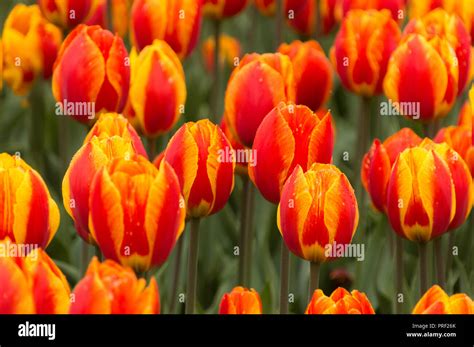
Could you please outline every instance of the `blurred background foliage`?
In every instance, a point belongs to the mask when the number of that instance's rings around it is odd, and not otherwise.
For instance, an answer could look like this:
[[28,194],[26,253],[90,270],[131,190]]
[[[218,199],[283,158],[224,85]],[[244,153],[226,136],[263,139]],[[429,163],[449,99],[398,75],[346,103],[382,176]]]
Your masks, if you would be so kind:
[[[50,81],[38,81],[28,97],[17,97],[7,88],[3,89],[0,99],[0,152],[19,153],[28,163],[41,173],[61,210],[61,222],[59,230],[47,251],[65,274],[73,287],[82,276],[81,255],[81,239],[77,236],[71,219],[65,211],[62,203],[61,184],[65,169],[60,156],[67,155],[68,161],[79,148],[87,132],[84,126],[71,120],[66,120],[66,128],[59,131],[59,117],[55,115],[55,102],[52,95]],[[365,244],[365,260],[360,262],[353,258],[333,261],[322,265],[320,286],[327,295],[339,285],[365,292],[378,313],[395,313],[394,237],[386,218],[371,208],[359,202],[362,217],[353,242]],[[234,255],[234,247],[239,246],[240,200],[242,181],[236,176],[235,189],[227,206],[219,213],[202,221],[200,241],[198,287],[198,313],[217,313],[221,296],[238,284],[238,256]],[[276,207],[256,194],[253,229],[255,237],[253,246],[251,286],[260,293],[265,313],[278,313],[280,247],[282,240],[276,225]],[[353,187],[357,186],[353,179],[355,171],[360,169],[360,162],[356,162],[357,120],[360,98],[342,88],[336,76],[329,107],[336,123],[336,142],[333,161],[351,180]],[[235,37],[241,42],[243,52],[274,52],[276,47],[274,18],[261,16],[253,6],[248,6],[244,13],[223,22],[222,32]],[[221,119],[221,115],[210,115],[210,102],[213,78],[205,71],[199,43],[194,52],[184,63],[188,94],[185,112],[175,130],[184,122],[205,118]],[[459,249],[459,255],[455,257],[446,288],[448,293],[463,292],[474,297],[474,234],[472,213],[469,221],[457,231],[456,245]],[[304,313],[308,300],[309,264],[291,255],[290,282],[290,295],[295,299],[290,304],[290,313]],[[417,251],[415,244],[404,240],[405,296],[402,312],[409,313],[419,298]],[[422,126],[395,116],[380,116],[378,109],[383,96],[372,99],[372,129],[376,129],[371,136],[384,139],[402,127],[409,126],[422,136]],[[172,300],[172,280],[177,247],[166,263],[152,275],[158,279],[163,312],[168,314]],[[33,4],[34,0],[1,0],[0,5],[0,29],[12,7],[17,3]],[[221,94],[218,101],[219,111],[223,111],[225,86],[231,71],[228,67],[221,76]],[[443,125],[455,124],[464,96],[443,121]],[[200,42],[212,35],[214,23],[204,19]],[[187,260],[185,255],[181,262],[181,275],[178,293],[184,293]],[[335,31],[319,41],[327,54],[335,36]],[[286,27],[283,33],[284,41],[289,42],[295,39],[303,39]],[[430,244],[430,282],[435,282],[433,251]],[[161,139],[160,150],[164,148],[173,131]],[[66,149],[61,146],[59,134],[68,138]],[[188,226],[181,241],[187,251]],[[91,258],[97,251],[90,246],[87,252]],[[176,312],[184,312],[184,304],[177,304]],[[443,247],[447,248],[447,237],[443,237]],[[125,38],[126,43],[130,48],[129,39]]]

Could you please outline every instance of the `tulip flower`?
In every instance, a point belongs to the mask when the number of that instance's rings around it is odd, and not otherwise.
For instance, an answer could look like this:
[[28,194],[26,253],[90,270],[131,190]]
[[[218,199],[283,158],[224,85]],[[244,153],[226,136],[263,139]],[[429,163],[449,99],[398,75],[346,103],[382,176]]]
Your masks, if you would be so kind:
[[336,37],[334,45],[331,50],[330,54],[332,62],[344,86],[351,91],[363,96],[368,97],[382,93],[383,82],[387,69],[388,62],[400,39],[401,34],[398,25],[392,18],[388,10],[377,11],[373,10],[353,10],[344,18],[341,28]]
[[472,131],[468,128],[464,126],[452,126],[441,129],[435,138],[435,142],[440,143],[445,142],[452,148],[461,156],[468,166],[472,176],[474,176],[474,146],[472,140]]
[[[55,64],[53,75],[53,93],[56,100],[61,105],[64,112],[83,123],[91,123],[95,115],[105,111],[114,112],[120,112],[124,109],[128,95],[130,76],[130,70],[128,54],[122,39],[118,36],[97,26],[90,26],[80,25],[69,34],[62,46]],[[93,112],[84,112],[83,108],[79,109],[78,105],[93,105]],[[69,109],[69,104],[75,106],[71,112]]]
[[193,50],[197,42],[200,30],[202,19],[202,0],[137,0],[133,3],[131,15],[131,38],[134,45],[140,50],[146,46],[152,44],[155,39],[164,40],[169,44],[181,59],[186,58]]
[[374,310],[370,302],[365,294],[356,290],[349,293],[346,289],[339,287],[328,297],[319,289],[314,292],[310,302],[307,307],[305,314],[375,314]]
[[129,97],[130,109],[126,112],[138,129],[149,138],[154,138],[171,130],[176,123],[186,101],[186,86],[184,73],[182,65],[177,55],[165,41],[155,40],[152,45],[146,47],[137,55],[133,51],[131,55],[131,81]]
[[7,238],[0,242],[0,250],[2,254],[0,257],[0,282],[2,285],[0,299],[0,314],[64,314],[68,312],[70,303],[70,289],[67,280],[60,270],[41,248],[32,249],[29,254],[7,254],[15,245]]
[[203,0],[203,11],[204,15],[214,18],[219,19],[227,18],[232,17],[238,14],[244,10],[247,5],[248,0]]
[[52,73],[52,68],[60,47],[62,39],[61,31],[55,26],[44,19],[37,5],[26,6],[18,3],[8,15],[3,28],[3,77],[8,85],[11,87],[15,94],[24,95],[29,91],[36,78],[41,75],[46,79],[50,77]]
[[216,213],[223,208],[229,198],[234,186],[234,176],[235,162],[231,145],[220,128],[205,118],[195,123],[190,122],[183,125],[170,140],[164,154],[163,161],[169,163],[174,169],[178,177],[179,181],[186,204],[187,215],[191,222],[190,248],[189,253],[186,300],[186,313],[194,313],[196,295],[199,222],[200,218]]
[[276,0],[254,0],[253,2],[254,6],[258,9],[259,12],[266,16],[272,16],[275,14],[276,8]]
[[474,194],[472,179],[469,169],[465,162],[459,154],[446,143],[438,144],[435,143],[426,137],[420,145],[420,147],[430,150],[434,150],[446,163],[450,171],[455,193],[455,213],[454,217],[449,225],[448,230],[452,230],[461,226],[466,220],[471,210],[472,206],[473,192]]
[[278,54],[251,54],[244,56],[239,65],[233,72],[229,80],[225,97],[225,115],[226,121],[231,131],[239,142],[248,147],[252,146],[257,129],[267,114],[281,102],[295,102],[295,84],[292,65],[288,56]]
[[[418,105],[420,114],[404,114],[404,116],[420,120],[425,122],[445,116],[452,107],[456,98],[458,86],[459,69],[456,62],[455,55],[452,48],[447,40],[439,37],[430,41],[418,34],[412,34],[407,36],[396,50],[392,54],[384,83],[384,90],[388,98],[399,105],[405,104]],[[418,63],[413,64],[414,60]]]
[[474,14],[471,0],[420,0],[416,1],[409,1],[409,12],[410,18],[420,18],[422,17],[431,11],[436,9],[441,8],[451,14],[454,14],[461,18],[465,25],[467,30],[471,32],[471,39],[474,40],[474,18],[473,16]]
[[207,120],[202,120],[195,123],[190,122],[183,125],[170,140],[165,152],[164,158],[173,167],[177,174],[186,204],[187,216],[191,218],[201,218],[216,213],[224,207],[233,189],[235,161],[232,156],[232,147],[220,128]]
[[322,48],[316,41],[308,41],[304,43],[298,40],[288,44],[283,44],[279,47],[278,52],[287,55],[292,61],[296,86],[296,104],[301,105],[306,105],[315,112],[320,108],[328,101],[332,88],[333,83],[332,68],[330,62],[326,57]]
[[54,236],[58,228],[60,219],[59,210],[56,204],[52,198],[45,183],[37,171],[34,170],[18,156],[2,153],[0,156],[0,179],[3,183],[0,189],[0,201],[2,201],[0,212],[0,240],[8,237],[14,242],[18,244],[32,244],[42,248],[46,248]]
[[219,314],[262,314],[262,303],[259,294],[253,289],[248,289],[241,287],[235,287],[230,293],[226,293],[222,298],[219,309]]
[[311,279],[310,288],[312,293],[318,286],[319,264],[329,259],[336,258],[337,254],[334,245],[349,245],[357,228],[359,217],[358,204],[352,187],[346,176],[333,165],[315,163],[306,173],[298,164],[283,187],[278,212],[278,227],[289,250],[299,257],[311,262]]
[[80,24],[85,22],[95,11],[98,5],[98,0],[92,0],[38,0],[38,4],[43,14],[50,22],[67,29],[72,29]]
[[449,296],[442,288],[437,285],[434,285],[427,291],[413,309],[412,313],[415,314],[474,314],[474,303],[470,297],[465,294],[456,294]]
[[64,177],[62,185],[63,201],[66,210],[74,221],[76,230],[83,240],[89,243],[94,243],[94,239],[90,233],[89,224],[89,213],[90,187],[95,174],[114,159],[119,158],[130,158],[137,154],[145,156],[147,155],[138,135],[125,118],[116,114],[104,114],[94,126],[86,138],[84,144],[73,157]]
[[342,0],[342,8],[343,16],[346,16],[349,11],[357,9],[366,10],[372,10],[370,9],[381,10],[386,9],[390,11],[392,17],[395,21],[399,21],[403,20],[405,16],[404,13],[406,0]]
[[73,299],[70,309],[70,314],[158,314],[160,311],[160,302],[158,288],[155,279],[152,277],[147,288],[145,279],[138,279],[132,269],[123,267],[111,260],[107,260],[101,263],[94,256],[88,268],[84,278],[79,281],[72,294]]
[[289,104],[282,104],[272,110],[262,122],[257,131],[252,150],[259,155],[256,165],[249,167],[249,174],[251,179],[266,199],[273,203],[279,203],[282,188],[288,177],[294,170],[296,166],[300,166],[303,171],[309,170],[314,163],[331,163],[334,143],[334,130],[332,124],[331,116],[329,112],[321,119],[306,106]]
[[406,149],[417,146],[421,143],[422,139],[409,128],[404,128],[399,131],[388,138],[383,143],[378,139],[374,140],[369,152],[364,155],[361,171],[361,177],[364,188],[370,195],[373,205],[378,211],[386,212],[386,200],[388,183],[390,178],[392,168],[399,154]]
[[[457,95],[461,95],[470,77],[471,59],[471,44],[470,35],[460,18],[455,15],[450,15],[442,9],[437,9],[418,19],[415,19],[409,22],[404,31],[404,36],[412,34],[420,34],[429,41],[436,40],[440,37],[446,39],[454,51],[457,59],[456,64],[458,66],[459,72],[457,91]],[[454,83],[450,79],[447,83]]]
[[[241,55],[241,46],[238,40],[228,35],[222,34],[224,35],[220,35],[220,50],[219,55],[220,59],[219,62],[221,65],[225,65],[232,69],[237,66],[236,62],[237,62]],[[215,66],[214,62],[215,52],[215,39],[210,37],[203,42],[201,50],[204,62],[205,67],[208,72],[214,71]]]

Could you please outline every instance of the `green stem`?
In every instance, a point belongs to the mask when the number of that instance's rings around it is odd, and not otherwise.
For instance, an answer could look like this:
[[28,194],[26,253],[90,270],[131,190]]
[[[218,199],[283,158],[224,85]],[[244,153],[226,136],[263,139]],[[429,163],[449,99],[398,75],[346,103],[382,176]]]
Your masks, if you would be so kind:
[[211,108],[212,116],[213,121],[217,121],[219,117],[219,111],[220,89],[221,68],[220,59],[220,51],[221,21],[216,19],[214,22],[214,39],[215,43],[214,56],[214,78],[212,98],[212,110]]
[[244,273],[245,274],[244,283],[247,287],[251,287],[252,271],[252,247],[254,238],[253,227],[253,221],[255,197],[255,189],[253,185],[249,183],[247,198],[247,205],[246,203],[247,211],[247,218],[245,231],[246,235],[245,237],[247,257],[246,266]]
[[81,270],[82,274],[85,274],[87,270],[89,262],[89,245],[81,239]]
[[437,277],[438,285],[442,287],[443,288],[445,288],[445,271],[443,267],[444,263],[444,261],[442,251],[442,242],[441,237],[438,237],[438,238],[434,240],[434,245],[436,268]]
[[45,143],[44,139],[45,129],[45,113],[43,89],[42,83],[38,80],[32,87],[29,97],[31,111],[30,136],[30,148],[31,154],[34,159],[36,170],[43,174],[45,169],[44,164],[44,147]]
[[362,185],[360,174],[360,163],[362,163],[365,153],[368,149],[370,137],[370,106],[371,102],[370,98],[362,97],[360,101],[358,131],[357,150],[354,173],[357,200],[358,200],[360,212],[360,229],[365,231],[367,211],[366,204],[366,192]]
[[425,243],[419,243],[419,266],[420,274],[419,272],[420,278],[420,290],[421,296],[427,291],[428,287],[428,282],[427,261],[427,244]]
[[152,161],[155,159],[156,154],[157,142],[157,138],[155,137],[149,137],[148,139],[147,137],[148,153],[149,156],[151,162]]
[[112,0],[107,0],[106,3],[106,23],[108,30],[115,34],[115,31],[113,25],[113,8]]
[[289,305],[288,299],[289,289],[289,251],[283,239],[281,241],[282,245],[281,246],[281,267],[280,276],[280,314],[287,314]]
[[403,278],[404,274],[403,261],[403,239],[397,235],[395,235],[395,242],[396,264],[396,313],[401,314],[402,304],[398,302],[398,295],[403,293]]
[[60,115],[61,116],[57,116],[58,120],[58,137],[59,155],[61,163],[61,168],[63,173],[65,173],[68,167],[68,159],[69,137],[69,121],[68,117]]
[[196,293],[197,283],[198,261],[199,239],[199,228],[200,218],[194,218],[190,220],[191,225],[190,236],[190,247],[188,263],[187,290],[186,288],[186,306],[185,310],[186,314],[194,314],[195,312]]
[[317,290],[319,287],[320,266],[322,264],[315,262],[310,262],[310,277],[309,296],[309,300],[307,301],[310,301],[313,294],[315,290]]
[[446,272],[445,277],[447,281],[449,280],[449,276],[452,265],[453,255],[453,248],[455,244],[455,238],[456,240],[455,234],[456,230],[451,230],[448,235],[449,235],[448,247],[446,255]]
[[239,267],[239,276],[238,281],[240,285],[247,285],[246,281],[247,277],[245,273],[247,266],[248,259],[247,242],[246,238],[247,236],[247,231],[246,231],[248,223],[247,222],[248,211],[247,204],[250,184],[248,176],[243,176],[242,178],[243,186],[242,191],[241,200],[240,239]]
[[320,37],[322,33],[322,32],[321,11],[319,6],[320,2],[319,0],[314,0],[315,4],[315,32],[314,36],[316,40],[319,40]]
[[179,284],[180,275],[181,269],[181,264],[182,254],[184,246],[184,238],[181,237],[178,241],[177,248],[177,252],[174,265],[173,281],[171,294],[172,293],[170,308],[170,313],[175,313],[175,309],[178,296]]

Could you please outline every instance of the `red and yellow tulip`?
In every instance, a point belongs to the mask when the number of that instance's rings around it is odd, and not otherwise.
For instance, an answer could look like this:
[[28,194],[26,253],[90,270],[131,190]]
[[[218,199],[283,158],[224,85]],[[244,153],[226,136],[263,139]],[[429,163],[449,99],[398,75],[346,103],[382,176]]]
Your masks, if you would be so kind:
[[251,147],[256,133],[259,126],[267,114],[281,102],[295,102],[295,84],[292,64],[288,56],[278,54],[251,54],[244,56],[239,65],[233,72],[229,80],[225,97],[225,116],[227,124],[237,140],[246,146]]
[[89,223],[91,234],[104,255],[108,258],[141,271],[147,270],[154,266],[158,266],[165,262],[180,235],[184,229],[185,207],[178,179],[172,168],[167,162],[163,161],[158,169],[144,157],[137,155],[128,159],[119,158],[114,160],[107,166],[100,169],[94,177],[90,188]]
[[249,176],[260,191],[264,198],[274,203],[279,203],[281,190],[289,175],[293,173],[296,166],[300,166],[303,171],[307,171],[315,163],[331,163],[334,141],[334,132],[331,115],[328,111],[321,119],[306,106],[282,103],[271,111],[263,121],[257,131],[252,149],[257,155],[256,165],[249,165]]
[[89,213],[90,187],[95,174],[114,159],[119,158],[130,158],[137,154],[146,156],[145,150],[138,135],[125,118],[116,114],[104,114],[94,126],[86,138],[83,145],[74,156],[67,170],[62,183],[63,201],[66,210],[74,221],[77,232],[86,242],[94,243],[89,227]]
[[[127,50],[121,38],[98,26],[79,25],[76,29],[69,34],[62,46],[55,64],[53,75],[53,93],[56,101],[65,107],[69,103],[90,103],[94,105],[96,115],[105,111],[114,112],[121,112],[124,108],[128,96],[130,77],[130,69]],[[84,123],[92,123],[90,114],[72,114],[73,118]]]
[[436,9],[441,8],[451,14],[454,14],[461,18],[465,25],[467,30],[471,32],[471,39],[474,40],[474,8],[471,0],[419,0],[415,1],[409,1],[409,12],[410,18],[420,18],[425,15],[431,11]]
[[440,154],[435,150],[419,146],[407,149],[400,154],[393,167],[387,190],[387,212],[390,223],[394,231],[401,237],[414,241],[425,243],[445,233],[453,220],[456,212],[456,198],[455,189],[449,167]]
[[222,298],[219,308],[219,314],[262,314],[262,303],[259,294],[253,289],[247,289],[239,286],[234,288],[230,293],[226,293]]
[[204,4],[203,7],[203,11],[204,15],[214,18],[219,19],[227,18],[232,17],[238,14],[244,10],[247,5],[248,0],[203,0]]
[[333,76],[332,67],[323,50],[319,44],[313,40],[302,43],[298,40],[288,44],[283,44],[279,47],[278,52],[288,56],[292,61],[296,86],[296,104],[301,105],[306,105],[315,112],[321,108],[329,99],[333,83]]
[[253,0],[253,3],[255,7],[259,10],[259,12],[266,16],[272,16],[275,14],[276,8],[276,0]]
[[29,91],[36,78],[41,75],[45,78],[51,77],[54,62],[57,56],[62,39],[62,33],[58,28],[44,19],[37,5],[26,6],[22,4],[17,4],[8,15],[3,28],[3,77],[12,90],[19,95],[24,95]]
[[47,187],[40,175],[18,156],[2,153],[0,156],[0,181],[4,183],[0,187],[0,240],[9,237],[14,243],[21,244],[32,244],[42,248],[46,248],[54,236],[59,226],[60,218],[59,210],[55,202],[51,197]]
[[99,2],[98,0],[38,0],[38,4],[43,14],[50,22],[67,29],[71,29],[84,22],[94,14]]
[[330,54],[332,63],[345,87],[355,93],[368,97],[379,94],[383,91],[383,81],[386,74],[389,59],[399,42],[401,34],[397,22],[393,20],[388,10],[377,11],[373,10],[354,10],[349,12],[342,22],[341,28],[337,35]]
[[186,88],[185,77],[182,65],[177,55],[165,41],[155,40],[152,45],[146,47],[137,55],[134,50],[131,55],[131,82],[129,96],[129,106],[125,112],[133,124],[147,137],[156,137],[170,131],[177,122],[186,100]]
[[474,303],[470,297],[462,293],[449,296],[442,288],[437,285],[434,285],[427,291],[413,309],[412,313],[415,314],[474,314]]
[[[0,257],[0,282],[2,285],[0,299],[0,314],[63,314],[68,313],[70,302],[70,289],[67,281],[65,277],[54,263],[41,248],[36,248],[24,257],[4,255]],[[8,237],[0,242],[0,247],[5,250],[11,249],[12,245]]]
[[319,289],[314,292],[310,302],[307,307],[305,314],[376,314],[370,302],[365,294],[356,290],[349,293],[346,289],[339,287],[328,297],[324,293],[323,291]]
[[445,116],[455,103],[458,87],[459,69],[453,49],[447,40],[441,37],[437,37],[429,41],[420,34],[411,34],[404,37],[403,41],[393,53],[390,60],[384,83],[385,95],[394,102],[399,104],[406,103],[419,105],[419,115],[403,115],[427,122]]
[[428,138],[426,138],[420,145],[420,147],[436,151],[445,162],[447,165],[450,171],[455,193],[455,215],[448,228],[449,230],[453,230],[461,226],[466,220],[472,208],[472,205],[474,190],[472,179],[468,166],[459,154],[446,143],[437,144]]
[[[220,51],[219,55],[220,59],[220,64],[225,65],[232,69],[236,66],[241,56],[241,45],[237,39],[228,35],[222,34],[219,39],[220,41]],[[201,50],[204,62],[205,67],[208,72],[214,71],[215,40],[214,38],[210,37],[203,42]]]
[[174,169],[178,177],[179,181],[186,204],[187,217],[197,218],[207,216],[217,212],[223,208],[229,198],[234,186],[234,176],[235,162],[232,155],[233,149],[221,129],[206,119],[195,123],[191,122],[184,124],[171,139],[165,151],[164,158]]
[[386,208],[387,188],[391,173],[392,168],[399,154],[406,149],[417,146],[421,143],[422,139],[409,128],[404,128],[387,138],[383,143],[378,139],[374,140],[369,152],[364,155],[361,171],[361,179],[364,187],[370,196],[374,207],[381,212],[385,212]]
[[73,292],[73,299],[70,309],[70,314],[158,314],[160,311],[160,301],[158,287],[154,278],[152,277],[148,286],[145,279],[138,279],[132,269],[123,267],[111,260],[107,260],[101,263],[94,257],[91,262],[83,279],[78,283]]
[[202,19],[202,0],[136,0],[133,5],[131,15],[131,38],[134,45],[140,50],[146,46],[152,44],[155,39],[165,40],[173,49],[181,59],[186,58],[193,50],[197,42],[200,30]]
[[345,245],[350,243],[357,228],[359,217],[358,206],[354,192],[346,176],[334,166],[329,164],[315,164],[305,173],[301,167],[297,166],[283,187],[280,203],[278,209],[278,227],[289,250],[301,258],[314,263],[320,263],[336,256],[331,252],[333,257],[328,256],[326,249],[334,244]]
[[[409,22],[404,31],[404,36],[412,34],[420,34],[429,41],[436,40],[440,38],[446,39],[454,51],[457,59],[456,63],[459,71],[457,91],[457,95],[460,95],[463,91],[470,78],[471,60],[471,42],[470,35],[460,18],[455,15],[451,15],[442,9],[437,9],[429,13],[419,19],[414,19]],[[453,77],[450,76],[448,83],[454,83]]]

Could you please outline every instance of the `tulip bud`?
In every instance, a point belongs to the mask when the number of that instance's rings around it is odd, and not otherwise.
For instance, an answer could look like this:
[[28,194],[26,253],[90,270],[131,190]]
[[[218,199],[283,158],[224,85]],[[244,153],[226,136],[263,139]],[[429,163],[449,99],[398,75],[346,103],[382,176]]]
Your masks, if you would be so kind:
[[410,18],[421,18],[429,12],[438,8],[442,8],[450,14],[454,14],[461,18],[465,25],[467,30],[471,32],[471,39],[474,40],[474,25],[472,25],[474,22],[474,12],[471,0],[419,0],[415,1],[409,1],[409,12]]
[[222,298],[219,309],[219,314],[262,314],[262,305],[260,297],[258,293],[253,289],[247,289],[239,286],[234,288],[230,293],[226,293]]
[[144,271],[164,263],[182,232],[184,228],[185,208],[180,190],[179,181],[170,165],[163,161],[158,169],[145,158],[138,155],[128,159],[115,159],[106,167],[102,167],[94,177],[90,190],[90,223],[91,233],[105,257],[140,271]]
[[160,303],[158,287],[154,278],[152,277],[147,288],[145,279],[138,279],[132,269],[123,267],[111,260],[107,260],[101,263],[94,257],[90,263],[84,278],[80,280],[73,292],[74,300],[71,305],[70,314],[158,314],[160,311]]
[[217,19],[220,19],[232,17],[238,14],[244,10],[247,5],[248,0],[204,0],[203,11],[204,15]]
[[290,44],[283,44],[279,47],[278,52],[288,56],[292,61],[296,86],[296,104],[301,105],[306,105],[315,112],[324,105],[329,98],[332,88],[333,83],[332,68],[330,63],[320,45],[315,41],[310,41],[304,42],[298,41],[294,41]]
[[249,167],[249,176],[265,198],[271,202],[276,203],[280,202],[280,192],[289,175],[293,172],[296,166],[300,166],[305,172],[315,163],[331,163],[334,143],[334,130],[332,126],[331,114],[329,112],[321,119],[306,106],[287,104],[281,104],[270,112],[262,122],[257,131],[252,149],[258,156],[257,162]]
[[283,187],[278,213],[278,227],[288,248],[296,255],[310,262],[319,263],[335,257],[335,251],[328,254],[327,249],[334,244],[341,245],[346,245],[350,243],[357,228],[359,217],[358,207],[354,191],[345,175],[333,165],[327,164],[314,164],[305,174],[301,167],[297,166]]
[[454,186],[455,194],[455,201],[456,213],[448,228],[449,230],[453,230],[461,226],[465,222],[471,211],[474,191],[473,187],[472,178],[468,167],[460,155],[447,144],[446,143],[438,144],[435,143],[426,137],[420,145],[420,147],[436,151],[445,162],[449,168]]
[[8,85],[11,87],[15,94],[22,95],[26,94],[30,89],[35,79],[41,75],[46,79],[51,76],[53,65],[57,55],[62,39],[61,31],[43,18],[37,5],[28,6],[20,4],[15,6],[6,19],[3,31],[3,77]]
[[152,45],[146,47],[137,55],[134,50],[131,55],[131,68],[132,74],[129,98],[130,108],[127,109],[128,116],[133,115],[133,121],[146,137],[155,137],[163,134],[171,130],[178,120],[181,110],[184,106],[186,99],[186,87],[184,71],[180,61],[176,54],[166,42],[155,40]]
[[368,97],[381,93],[389,59],[400,39],[401,34],[397,23],[392,19],[389,10],[380,11],[372,10],[365,11],[361,10],[353,10],[345,17],[330,54],[332,63],[338,74],[343,85],[352,92]]
[[457,94],[459,70],[456,61],[456,56],[450,45],[445,39],[438,37],[428,42],[423,36],[416,34],[408,35],[391,56],[384,83],[384,89],[388,98],[399,105],[416,105],[419,110],[418,114],[403,114],[403,109],[398,110],[405,116],[424,121],[428,121],[445,116],[453,106]]
[[195,123],[191,122],[184,124],[171,139],[166,149],[164,158],[174,169],[178,177],[184,198],[186,202],[187,216],[193,218],[204,217],[215,213],[222,209],[228,200],[233,189],[234,181],[235,160],[232,147],[220,128],[206,119]]
[[474,303],[470,297],[465,294],[455,294],[449,297],[440,286],[434,285],[427,291],[416,305],[412,313],[415,314],[474,314]]
[[306,310],[305,314],[375,314],[371,304],[367,297],[364,293],[354,290],[350,294],[346,289],[339,287],[328,297],[319,289],[314,292],[310,302]]
[[104,114],[94,126],[86,138],[84,144],[73,157],[64,177],[62,185],[63,201],[66,210],[74,221],[77,232],[86,242],[94,243],[89,228],[89,211],[90,187],[95,174],[114,159],[119,158],[130,159],[136,154],[147,156],[144,147],[134,129],[130,126],[125,118],[116,114]]
[[449,168],[446,163],[436,151],[420,147],[408,148],[400,154],[393,168],[387,190],[387,212],[390,223],[394,231],[400,236],[410,240],[425,243],[441,235],[446,232],[456,213],[456,200],[455,189]]
[[[220,36],[220,52],[219,56],[221,65],[225,65],[232,69],[237,66],[237,64],[241,56],[241,46],[238,40],[233,37],[224,34]],[[210,37],[203,42],[202,47],[202,54],[206,70],[210,72],[214,71],[215,40],[214,38]]]
[[38,4],[44,16],[51,22],[64,28],[71,29],[84,22],[94,13],[98,5],[98,1],[96,0],[38,0]]
[[392,168],[399,154],[405,150],[419,145],[422,140],[410,128],[404,128],[399,131],[388,138],[382,143],[377,138],[373,143],[368,153],[364,155],[361,171],[361,178],[364,188],[369,194],[376,209],[382,212],[386,212],[386,200],[388,183],[390,178]]
[[[130,20],[129,15],[131,7],[133,0],[96,0],[98,3],[96,8],[93,14],[89,18],[85,24],[90,26],[95,25],[99,25],[104,28],[106,28],[111,24],[112,32],[117,33],[120,37],[124,37],[127,33]],[[109,9],[111,17],[111,22],[109,25],[107,17],[108,15],[107,5],[112,7]]]
[[[130,70],[128,54],[122,39],[108,31],[96,26],[79,25],[76,29],[69,34],[62,46],[55,64],[53,75],[53,93],[56,100],[70,116],[83,123],[91,123],[95,115],[105,111],[114,112],[121,112],[125,105],[128,95],[130,75]],[[75,106],[71,112],[68,105],[93,105],[93,114],[79,110]]]
[[47,187],[40,175],[27,164],[18,156],[11,156],[3,152],[0,156],[0,181],[4,183],[0,187],[0,199],[3,203],[0,213],[0,240],[9,237],[14,243],[21,244],[32,244],[42,248],[46,248],[54,236],[58,228],[60,219],[59,210],[55,202],[51,197]]
[[293,68],[290,59],[286,56],[278,54],[252,54],[244,56],[239,65],[233,72],[229,80],[225,97],[225,117],[231,131],[236,136],[237,140],[246,146],[251,147],[257,130],[262,121],[269,112],[281,102],[294,102],[295,98],[295,83],[293,73]]
[[275,14],[276,8],[276,0],[254,0],[253,2],[255,7],[257,8],[259,12],[266,16],[272,16]]
[[181,59],[185,58],[191,53],[195,46],[200,32],[202,17],[202,0],[136,0],[133,5],[131,16],[131,38],[134,45],[140,50],[146,46],[152,44],[155,39],[164,40],[168,43]]
[[442,9],[437,9],[418,19],[415,19],[409,22],[404,31],[404,37],[413,34],[419,34],[426,38],[428,41],[435,40],[440,37],[447,40],[450,45],[454,49],[455,63],[459,70],[457,90],[457,95],[461,95],[470,77],[471,59],[471,42],[470,35],[460,18],[455,15],[450,15]]
[[[0,300],[0,314],[64,314],[69,311],[70,297],[70,289],[67,280],[60,270],[41,248],[36,248],[27,255],[23,256],[16,255],[12,256],[0,256],[0,277],[2,285]],[[8,237],[0,242],[0,248],[3,250],[10,250],[13,246]]]
[[287,16],[287,23],[299,34],[307,36],[311,36],[315,32],[317,18],[316,17],[316,7],[318,2],[311,0],[284,0],[284,14],[292,14]]

